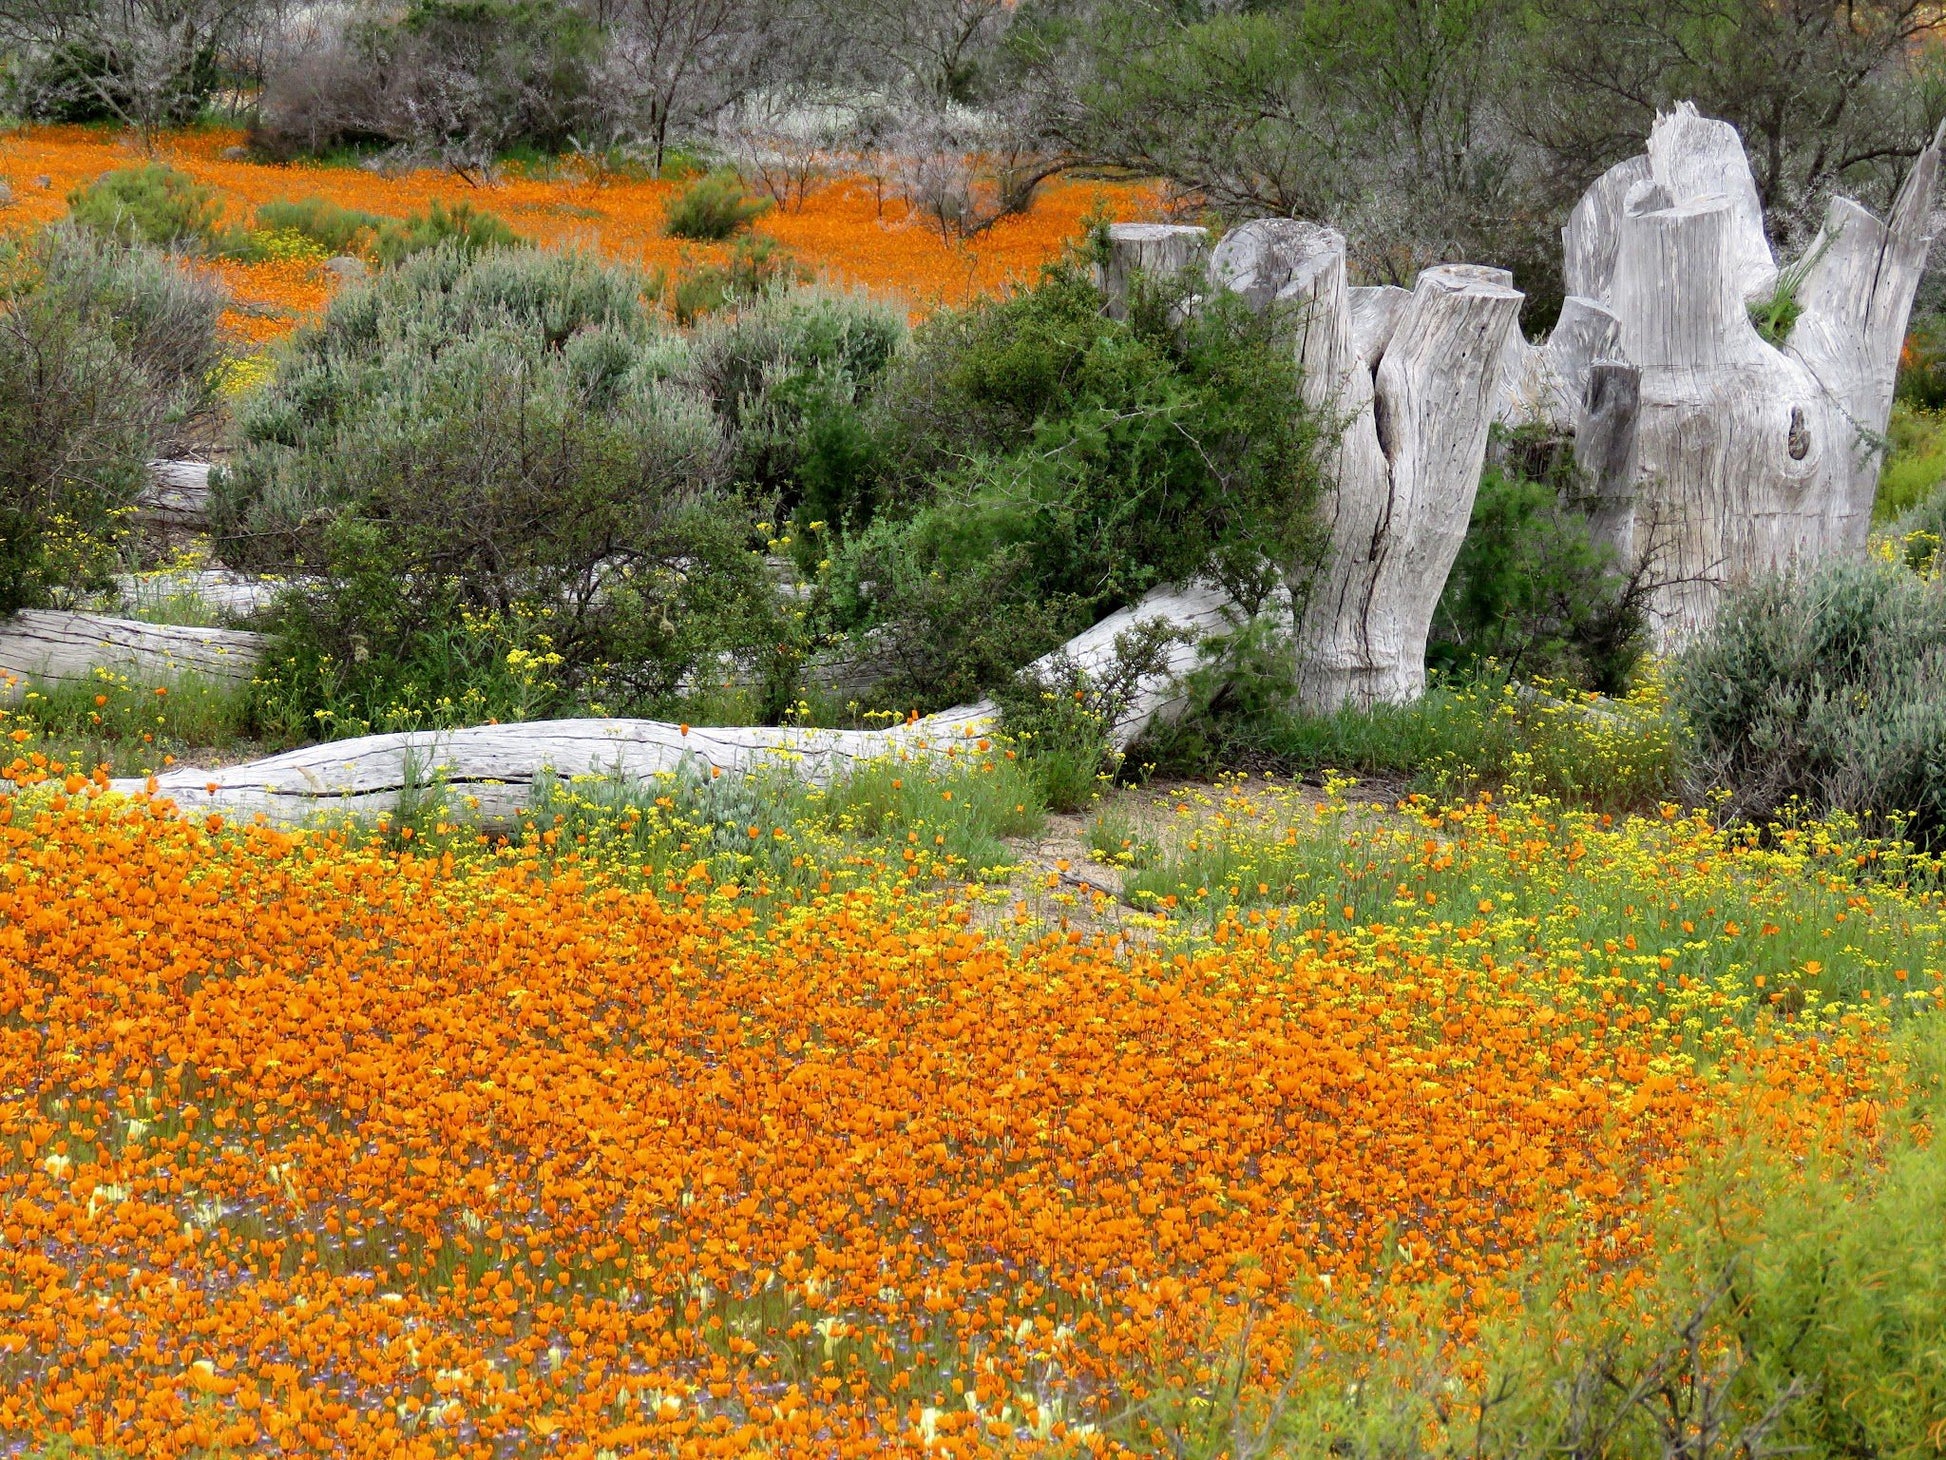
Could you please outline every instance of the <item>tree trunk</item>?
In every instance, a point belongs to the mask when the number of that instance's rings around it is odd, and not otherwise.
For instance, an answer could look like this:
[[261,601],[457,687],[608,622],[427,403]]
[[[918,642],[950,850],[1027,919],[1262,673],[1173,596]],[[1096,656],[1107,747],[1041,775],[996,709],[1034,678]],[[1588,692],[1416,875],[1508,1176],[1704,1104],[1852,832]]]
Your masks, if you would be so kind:
[[1503,361],[1521,300],[1504,271],[1457,264],[1427,269],[1410,292],[1354,291],[1346,283],[1344,238],[1333,229],[1289,220],[1258,220],[1226,234],[1210,261],[1212,284],[1234,290],[1258,308],[1290,308],[1306,404],[1339,428],[1325,465],[1328,554],[1303,594],[1297,633],[1300,700],[1315,711],[1411,700],[1424,690],[1424,649],[1432,615],[1467,527],[1500,390]]
[[[1597,530],[1624,550],[1652,556],[1651,628],[1661,650],[1677,649],[1712,624],[1723,586],[1831,555],[1864,551],[1900,347],[1929,242],[1925,233],[1939,167],[1940,137],[1916,161],[1887,224],[1849,200],[1833,199],[1824,228],[1797,269],[1780,274],[1767,246],[1756,188],[1734,129],[1683,104],[1657,120],[1645,155],[1616,166],[1590,187],[1563,232],[1569,293],[1617,320],[1616,363],[1640,372],[1633,389],[1618,374],[1591,365],[1579,405],[1577,456],[1597,478]],[[1801,313],[1780,349],[1758,335],[1747,306],[1793,286]],[[1532,403],[1539,369],[1512,370],[1505,414]],[[1617,482],[1623,470],[1632,475],[1634,504]],[[1557,394],[1543,407],[1558,421],[1564,399]]]
[[14,686],[27,679],[43,683],[84,683],[94,680],[98,669],[128,676],[144,688],[170,683],[186,675],[229,684],[241,684],[251,679],[265,643],[261,635],[235,630],[175,627],[82,613],[26,610],[0,621],[0,677]]
[[1104,295],[1108,317],[1123,321],[1128,317],[1129,291],[1138,274],[1157,280],[1172,280],[1190,270],[1201,271],[1208,248],[1208,231],[1192,225],[1110,224],[1105,258],[1095,266],[1095,282]]

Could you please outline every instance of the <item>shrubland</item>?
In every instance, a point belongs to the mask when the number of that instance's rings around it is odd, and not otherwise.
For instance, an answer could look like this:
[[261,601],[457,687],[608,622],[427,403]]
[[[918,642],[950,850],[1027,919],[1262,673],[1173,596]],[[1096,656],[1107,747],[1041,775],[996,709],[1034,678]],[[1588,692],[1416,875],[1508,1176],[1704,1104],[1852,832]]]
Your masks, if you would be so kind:
[[26,241],[0,240],[0,611],[57,603],[98,583],[115,566],[126,517],[142,484],[144,463],[189,438],[210,419],[225,355],[217,331],[221,293],[148,247],[102,240],[86,230],[56,227]]

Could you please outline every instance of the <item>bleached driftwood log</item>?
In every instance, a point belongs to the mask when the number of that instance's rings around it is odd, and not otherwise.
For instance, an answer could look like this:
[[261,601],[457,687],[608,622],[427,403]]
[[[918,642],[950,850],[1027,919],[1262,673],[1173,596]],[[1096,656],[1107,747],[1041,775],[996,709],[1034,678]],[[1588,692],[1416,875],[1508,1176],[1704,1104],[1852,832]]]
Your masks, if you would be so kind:
[[[1653,631],[1664,649],[1680,646],[1711,623],[1722,586],[1770,570],[1864,549],[1900,346],[1925,257],[1930,206],[1939,167],[1939,138],[1917,159],[1887,223],[1848,200],[1837,199],[1797,271],[1780,274],[1770,249],[1748,163],[1734,127],[1702,117],[1686,102],[1656,121],[1645,155],[1617,165],[1590,187],[1563,232],[1569,294],[1607,311],[1620,324],[1615,358],[1640,371],[1633,427],[1625,420],[1627,384],[1591,371],[1582,395],[1577,456],[1597,464],[1607,504],[1598,517],[1611,541],[1651,555]],[[1781,286],[1794,286],[1801,313],[1780,349],[1759,336],[1747,308]],[[1626,468],[1634,477],[1635,505],[1624,510],[1615,475]],[[1591,403],[1595,382],[1608,394]]]
[[129,676],[146,686],[169,683],[187,675],[229,684],[249,680],[263,649],[263,636],[245,631],[168,626],[91,614],[28,609],[0,621],[0,681],[56,683],[89,682],[98,668]]
[[1211,258],[1211,280],[1262,307],[1291,308],[1306,403],[1338,429],[1326,464],[1328,551],[1301,608],[1297,648],[1300,699],[1314,709],[1410,700],[1423,690],[1425,645],[1432,613],[1466,530],[1499,392],[1504,358],[1521,299],[1504,271],[1461,264],[1426,269],[1411,291],[1353,291],[1346,283],[1344,238],[1329,227],[1287,220],[1259,220],[1226,234]]
[[136,520],[150,525],[200,530],[207,525],[210,494],[209,478],[211,467],[206,463],[177,460],[158,460],[148,463],[146,483],[136,502]]
[[[178,769],[156,779],[156,791],[188,810],[215,810],[295,824],[333,813],[377,814],[395,809],[402,791],[443,786],[454,813],[504,825],[529,798],[541,775],[618,777],[640,781],[682,770],[746,774],[771,766],[821,784],[862,763],[897,755],[942,756],[996,724],[998,708],[984,700],[883,730],[855,731],[769,727],[707,728],[631,719],[582,719],[371,736],[320,745],[221,770]],[[1111,742],[1124,749],[1147,725],[1180,712],[1184,702],[1180,678],[1199,661],[1198,640],[1235,622],[1227,595],[1210,585],[1163,589],[1111,616],[1028,669],[1053,680],[1075,668],[1100,676],[1113,670],[1121,634],[1156,619],[1181,633],[1167,648],[1166,665],[1139,680],[1112,729]],[[141,792],[145,781],[116,781],[119,791]]]
[[246,617],[268,608],[289,585],[288,580],[249,575],[221,569],[169,569],[164,571],[122,575],[116,580],[123,607],[137,612],[150,605],[163,606],[174,600],[186,600],[214,613]]

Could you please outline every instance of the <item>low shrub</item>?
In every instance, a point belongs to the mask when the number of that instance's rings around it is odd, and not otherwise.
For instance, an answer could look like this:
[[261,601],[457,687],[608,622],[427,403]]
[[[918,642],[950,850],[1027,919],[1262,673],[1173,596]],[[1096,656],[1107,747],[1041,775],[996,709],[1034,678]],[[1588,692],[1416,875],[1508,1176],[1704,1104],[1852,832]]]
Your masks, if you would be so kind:
[[1592,540],[1583,501],[1586,488],[1565,447],[1516,433],[1501,438],[1480,483],[1465,538],[1434,613],[1427,651],[1427,667],[1451,675],[1473,675],[1492,663],[1506,676],[1564,681],[1607,694],[1623,692],[1646,650],[1645,575],[1617,562],[1613,550]]
[[26,243],[0,245],[0,612],[61,601],[101,582],[113,566],[127,512],[142,486],[145,461],[183,446],[214,408],[223,354],[216,331],[223,298],[211,284],[188,274],[157,252],[78,229],[59,226]]
[[677,377],[684,353],[648,317],[640,276],[577,256],[495,251],[472,258],[450,243],[347,291],[291,347],[275,380],[242,409],[238,460],[215,483],[221,548],[233,562],[305,570],[315,580],[283,602],[266,682],[266,717],[295,734],[520,718],[585,709],[665,706],[729,657],[759,665],[778,642],[774,595],[743,510],[724,490],[725,443],[707,401]]
[[462,200],[449,209],[435,199],[423,214],[413,214],[404,219],[380,221],[371,250],[379,264],[393,266],[414,255],[446,245],[470,256],[489,249],[515,247],[525,243],[505,222],[490,212],[476,209]]
[[360,254],[370,249],[387,221],[376,215],[344,207],[321,198],[312,197],[296,201],[277,200],[258,206],[255,217],[258,230],[269,233],[296,233],[310,240],[327,255]]
[[1925,580],[1901,563],[1876,558],[1863,562],[1834,560],[1802,572],[1761,580],[1727,594],[1712,631],[1681,657],[1672,680],[1673,698],[1693,734],[1693,793],[1722,792],[1731,813],[1763,822],[1796,801],[1902,825],[1917,838],[1936,841],[1946,821],[1946,602],[1946,582]]
[[900,313],[862,294],[772,288],[758,292],[748,305],[698,328],[691,345],[693,376],[710,398],[733,443],[732,477],[780,520],[796,517],[791,544],[803,570],[815,574],[821,538],[808,524],[844,512],[845,484],[866,470],[872,441],[862,411],[908,334]]
[[718,170],[692,183],[673,199],[666,209],[663,230],[668,236],[696,241],[725,241],[743,230],[770,209],[770,201],[747,196],[741,177],[732,170]]
[[690,325],[707,315],[757,300],[769,292],[810,281],[810,274],[783,245],[768,237],[739,238],[724,262],[688,270],[679,276],[671,293],[671,309],[679,325]]
[[223,209],[214,192],[179,171],[157,162],[142,167],[111,170],[69,195],[70,217],[78,224],[126,244],[138,242],[169,249],[206,250],[217,245]]

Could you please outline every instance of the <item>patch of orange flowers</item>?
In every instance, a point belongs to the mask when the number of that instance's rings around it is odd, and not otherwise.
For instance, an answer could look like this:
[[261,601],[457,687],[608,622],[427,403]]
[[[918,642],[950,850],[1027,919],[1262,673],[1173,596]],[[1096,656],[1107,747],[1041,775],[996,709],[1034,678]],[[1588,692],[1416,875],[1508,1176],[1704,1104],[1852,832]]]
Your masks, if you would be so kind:
[[[421,857],[348,834],[230,827],[73,778],[0,805],[0,1437],[73,1436],[163,1458],[207,1448],[314,1454],[960,1454],[1060,1440],[1110,1448],[1093,1425],[1138,1399],[1158,1364],[1192,1356],[1224,1312],[1280,1318],[1303,1277],[1367,1273],[1389,1247],[1405,1282],[1440,1274],[1482,1291],[1518,1263],[1542,1230],[1573,1221],[1598,1251],[1625,1253],[1640,1240],[1643,1193],[1685,1164],[1737,1098],[1724,1073],[1675,1075],[1645,1010],[1559,1007],[1512,974],[1254,917],[1199,950],[1162,955],[1058,931],[1019,947],[973,930],[966,909],[896,875],[757,909],[746,890],[690,874],[627,875],[526,843]],[[1875,1128],[1879,1062],[1866,1027],[1746,1047],[1730,1062],[1761,1077],[1764,1116],[1826,1140]]]
[[[223,156],[243,143],[242,133],[214,128],[166,136],[154,156],[216,191],[226,205],[228,223],[248,225],[263,202],[321,197],[345,207],[396,218],[423,211],[431,201],[468,203],[498,214],[522,235],[544,246],[583,246],[669,276],[726,258],[727,246],[687,242],[662,235],[663,211],[684,183],[608,176],[566,166],[554,177],[513,175],[483,189],[449,173],[427,170],[387,177],[354,166],[268,165]],[[771,210],[753,230],[778,240],[802,263],[833,283],[861,287],[903,300],[917,313],[1026,279],[1076,237],[1084,217],[1100,206],[1119,218],[1148,216],[1156,204],[1153,189],[1139,185],[1063,180],[1044,189],[1032,209],[956,246],[864,180],[842,178],[812,192],[799,210]],[[112,169],[142,165],[141,153],[117,135],[94,128],[32,128],[7,137],[0,171],[15,191],[16,205],[0,215],[0,227],[45,224],[65,214],[69,192]],[[334,281],[320,266],[282,261],[216,266],[241,306],[227,321],[246,337],[260,341],[285,332],[325,302]]]

